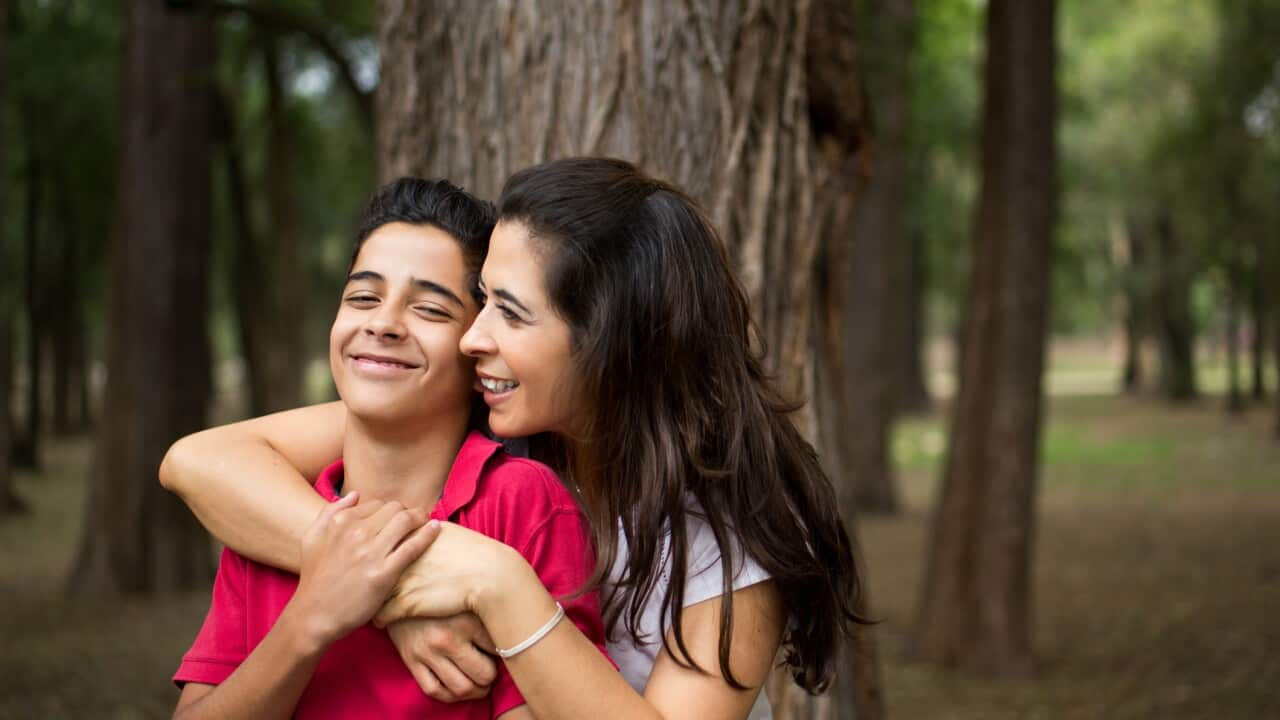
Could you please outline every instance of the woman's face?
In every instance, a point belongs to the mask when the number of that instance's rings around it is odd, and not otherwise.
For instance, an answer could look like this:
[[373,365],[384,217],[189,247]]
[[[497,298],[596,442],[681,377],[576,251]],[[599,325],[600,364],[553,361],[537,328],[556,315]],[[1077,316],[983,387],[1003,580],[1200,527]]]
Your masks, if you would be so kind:
[[429,422],[442,415],[468,412],[473,362],[459,352],[459,340],[478,310],[467,288],[467,268],[457,240],[439,228],[395,222],[379,227],[362,245],[343,290],[342,301],[330,331],[330,367],[338,392],[352,414],[370,421],[406,423]]
[[520,437],[548,431],[566,434],[573,432],[576,409],[570,327],[553,309],[545,287],[544,262],[526,227],[520,222],[500,221],[494,230],[481,274],[481,288],[487,300],[471,327],[460,340],[461,352],[476,359],[477,386],[490,408],[489,425],[495,434],[505,437]]

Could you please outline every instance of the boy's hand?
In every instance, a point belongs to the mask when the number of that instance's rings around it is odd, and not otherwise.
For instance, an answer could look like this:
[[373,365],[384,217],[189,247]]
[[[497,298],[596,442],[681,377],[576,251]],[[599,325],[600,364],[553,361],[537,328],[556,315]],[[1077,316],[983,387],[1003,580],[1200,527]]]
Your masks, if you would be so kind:
[[439,532],[439,524],[425,525],[428,517],[424,511],[407,509],[397,502],[385,503],[373,500],[356,505],[358,495],[353,492],[324,508],[303,536],[300,579],[297,591],[289,604],[289,609],[311,640],[325,647],[368,621],[384,602],[404,569],[421,555]]
[[402,659],[426,695],[438,701],[449,703],[483,698],[488,695],[497,674],[496,659],[489,654],[494,652],[494,646],[479,619],[472,612],[445,618],[412,618],[388,624],[386,628]]

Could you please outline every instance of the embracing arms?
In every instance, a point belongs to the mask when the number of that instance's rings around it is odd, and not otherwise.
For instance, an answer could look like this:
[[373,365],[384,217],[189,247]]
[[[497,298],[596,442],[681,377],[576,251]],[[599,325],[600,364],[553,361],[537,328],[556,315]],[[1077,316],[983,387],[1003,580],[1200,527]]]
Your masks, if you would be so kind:
[[[669,653],[659,653],[643,696],[636,692],[573,623],[563,622],[530,648],[504,661],[529,707],[540,720],[610,717],[614,720],[694,718],[733,720],[746,717],[770,670],[782,635],[784,620],[780,597],[770,580],[735,591],[731,669],[747,691],[734,690],[719,674],[718,636],[723,597],[716,597],[684,608],[682,618],[687,646],[693,659],[705,672],[682,666]],[[498,648],[510,648],[527,638],[555,613],[555,602],[523,557],[509,547],[461,527],[446,524],[430,549],[401,580],[400,587],[375,621],[415,615],[446,615],[469,610],[479,616]]]
[[[314,478],[342,452],[347,410],[342,402],[330,402],[211,428],[180,439],[168,451],[159,469],[161,485],[180,496],[213,535],[240,554],[271,566],[297,573],[301,567],[300,547],[305,531],[326,506],[324,500],[310,488],[308,478]],[[492,648],[477,618],[467,615],[444,619],[407,619],[386,628],[411,673],[429,696],[445,702],[483,697],[496,677],[496,663],[477,648]]]
[[[722,597],[684,608],[683,624],[690,654],[705,672],[683,667],[664,652],[659,655],[642,698],[572,623],[563,622],[537,644],[506,663],[532,711],[541,719],[594,717],[627,718],[745,718],[774,660],[784,622],[780,599],[771,581],[734,592],[733,672],[750,690],[736,691],[719,675],[718,632]],[[211,532],[242,554],[292,572],[300,568],[299,540],[325,504],[306,483],[341,452],[345,410],[340,402],[289,411],[205,431],[180,440],[170,450],[161,469],[161,483],[182,497]],[[542,626],[555,610],[554,601],[523,557],[502,543],[448,524],[433,546],[402,579],[401,592],[380,618],[384,622],[416,616],[445,617],[468,611],[477,613],[497,647],[511,647]],[[389,627],[393,640],[421,685],[437,700],[460,699],[484,693],[495,672],[492,660],[477,649],[493,645],[452,630],[410,632],[403,621]]]
[[316,478],[327,465],[342,454],[346,410],[341,401],[286,411],[202,431],[178,440],[167,452],[158,472],[163,486],[181,497],[211,533],[244,556],[295,573],[300,569],[299,545],[305,531],[326,504],[309,486],[308,478]]
[[[177,677],[196,680],[185,684],[174,717],[192,720],[207,718],[289,718],[328,646],[370,620],[405,567],[421,554],[438,528],[424,527],[425,515],[403,509],[399,504],[373,502],[356,505],[355,492],[327,506],[304,533],[300,556],[302,565],[297,588],[266,636],[251,651],[245,644],[246,620],[256,583],[247,579],[253,572],[245,559],[224,550],[207,622]],[[236,667],[224,680],[210,674],[210,666]]]

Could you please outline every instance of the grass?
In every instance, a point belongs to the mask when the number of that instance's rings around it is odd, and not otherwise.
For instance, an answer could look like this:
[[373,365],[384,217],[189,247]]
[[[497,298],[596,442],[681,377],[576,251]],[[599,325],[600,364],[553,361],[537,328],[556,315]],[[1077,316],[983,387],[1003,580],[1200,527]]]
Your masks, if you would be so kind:
[[[1216,399],[1174,411],[1157,400],[1088,395],[1049,399],[1034,570],[1035,642],[1041,665],[1034,677],[1001,681],[910,662],[903,655],[920,589],[930,507],[944,450],[944,420],[940,413],[904,422],[893,440],[905,510],[897,516],[864,518],[861,528],[878,626],[888,706],[893,718],[1280,718],[1280,447],[1271,440],[1271,413],[1258,407],[1241,419],[1226,419]],[[168,716],[177,694],[167,679],[202,621],[208,591],[151,600],[112,600],[66,596],[62,589],[78,542],[89,443],[81,439],[53,442],[47,448],[45,473],[19,475],[18,491],[33,506],[30,514],[0,522],[0,718],[148,718]]]
[[1280,623],[1274,619],[1280,600],[1280,446],[1272,441],[1272,409],[1257,408],[1239,419],[1227,419],[1216,400],[1174,410],[1156,400],[1089,396],[1051,398],[1043,440],[1043,465],[1033,583],[1035,644],[1042,666],[1032,679],[994,680],[909,662],[903,657],[922,581],[928,514],[944,452],[944,420],[936,414],[901,424],[892,445],[906,508],[899,516],[865,518],[861,528],[878,616],[890,716],[904,718],[1280,718]]

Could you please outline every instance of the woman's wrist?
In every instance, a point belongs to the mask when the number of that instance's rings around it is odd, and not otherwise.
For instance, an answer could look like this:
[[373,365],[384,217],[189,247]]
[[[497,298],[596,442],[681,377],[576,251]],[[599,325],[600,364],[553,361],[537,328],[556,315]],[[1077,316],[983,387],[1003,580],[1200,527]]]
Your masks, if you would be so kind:
[[477,576],[468,592],[467,603],[468,609],[479,617],[487,627],[489,618],[502,615],[513,601],[517,602],[533,588],[543,589],[541,582],[525,558],[509,546],[495,543],[493,555],[480,565],[483,569]]
[[484,580],[476,584],[469,599],[470,608],[481,620],[498,648],[508,648],[518,645],[545,624],[557,609],[556,602],[527,561],[513,549],[506,548],[502,555],[494,559],[491,565],[492,571],[484,574]]

